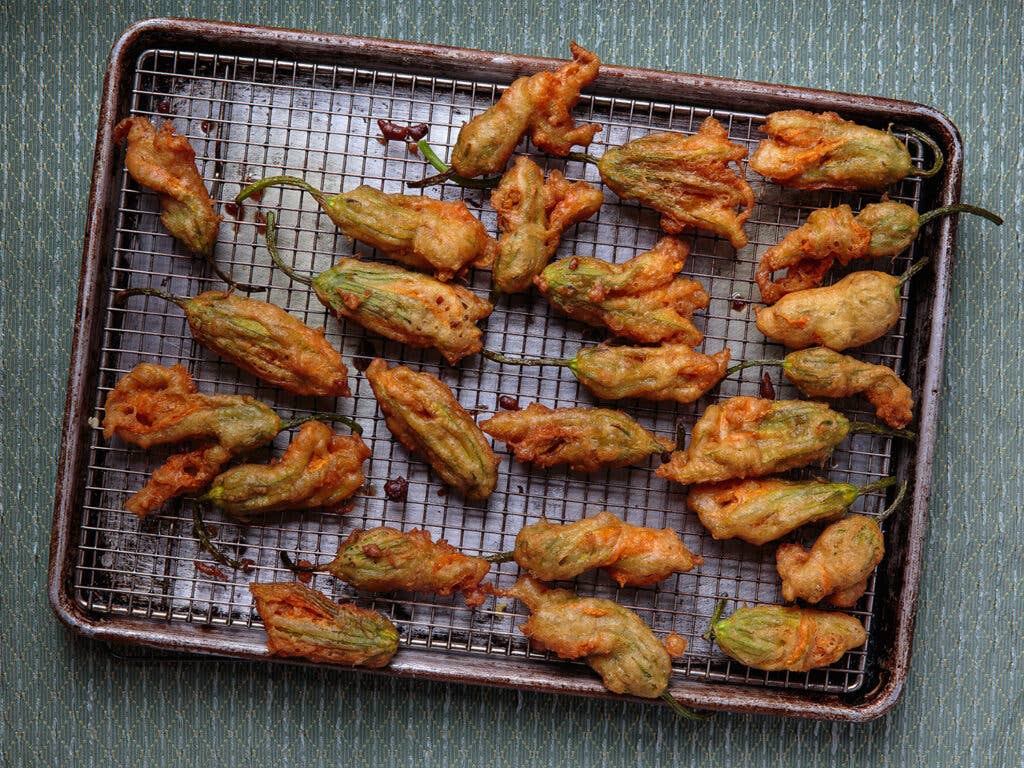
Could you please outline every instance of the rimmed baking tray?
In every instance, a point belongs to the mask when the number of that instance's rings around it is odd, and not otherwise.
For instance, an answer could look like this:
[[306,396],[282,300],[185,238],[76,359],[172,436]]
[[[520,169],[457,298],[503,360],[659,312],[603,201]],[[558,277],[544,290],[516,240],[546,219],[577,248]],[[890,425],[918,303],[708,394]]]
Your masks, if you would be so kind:
[[[446,492],[424,465],[395,444],[383,425],[365,379],[353,370],[353,398],[336,402],[291,398],[219,361],[191,342],[180,312],[151,298],[115,308],[110,299],[122,287],[148,285],[190,295],[218,285],[205,264],[185,253],[161,230],[155,197],[130,181],[112,137],[113,125],[130,114],[173,120],[197,150],[199,167],[217,200],[228,203],[247,179],[288,171],[332,192],[364,182],[393,192],[432,171],[400,143],[380,143],[376,119],[429,124],[431,144],[447,155],[463,122],[492,104],[514,77],[553,67],[552,60],[398,42],[187,20],[155,19],[131,26],[112,49],[99,121],[57,487],[49,577],[50,600],[62,621],[86,636],[179,651],[265,658],[265,637],[246,588],[247,581],[290,578],[277,559],[281,549],[310,560],[329,555],[350,529],[382,524],[425,528],[471,553],[509,550],[521,525],[542,517],[568,521],[606,508],[637,524],[674,527],[706,562],[651,589],[618,589],[604,576],[588,574],[572,584],[581,593],[610,597],[636,610],[659,633],[675,630],[690,641],[686,655],[676,661],[670,693],[693,707],[851,720],[876,718],[896,702],[907,675],[930,485],[955,219],[938,220],[910,250],[885,266],[896,271],[925,253],[933,263],[908,286],[903,316],[892,334],[857,352],[861,358],[894,366],[915,391],[918,439],[910,445],[867,434],[850,438],[818,473],[862,485],[891,473],[912,483],[912,502],[886,525],[887,557],[855,613],[869,629],[869,642],[828,669],[805,674],[756,672],[729,660],[701,637],[719,595],[754,604],[779,602],[773,548],[714,541],[685,508],[683,489],[653,478],[653,464],[584,476],[555,470],[529,471],[503,450],[499,488],[486,504],[470,504]],[[191,533],[191,501],[177,501],[143,523],[122,509],[127,495],[139,487],[160,457],[102,440],[98,427],[104,396],[119,376],[141,361],[186,364],[202,389],[252,394],[287,414],[335,408],[363,422],[372,451],[367,486],[348,514],[284,517],[245,529],[208,512],[220,545],[255,562],[254,574],[212,572]],[[764,114],[783,108],[830,109],[867,124],[913,127],[928,134],[945,150],[946,167],[932,180],[907,179],[889,194],[922,210],[958,201],[963,156],[957,129],[943,115],[925,106],[870,97],[605,65],[576,108],[578,119],[604,125],[592,153],[654,130],[696,131],[705,116],[717,116],[734,139],[753,149]],[[263,210],[279,211],[282,251],[300,270],[323,271],[338,255],[378,256],[342,237],[307,197],[274,190],[238,211],[226,207],[215,256],[237,279],[271,285],[267,298],[324,331],[350,361],[377,355],[439,374],[469,410],[494,412],[502,395],[553,406],[595,403],[571,378],[555,369],[504,369],[477,356],[452,369],[433,354],[373,338],[359,327],[330,319],[308,290],[271,268],[261,237]],[[589,695],[609,695],[589,669],[533,652],[515,627],[525,616],[517,604],[491,603],[471,612],[459,600],[418,595],[362,596],[319,575],[315,587],[384,611],[399,624],[403,642],[388,674]],[[878,196],[784,191],[748,173],[759,202],[746,228],[751,242],[737,253],[715,236],[687,234],[693,252],[683,273],[703,281],[713,300],[701,319],[707,352],[729,346],[735,360],[780,356],[753,327],[754,269],[759,256],[819,206],[848,201],[856,209]],[[517,353],[565,356],[596,338],[581,325],[559,318],[535,295],[502,300],[485,325],[487,346]],[[605,191],[606,203],[595,218],[570,231],[559,251],[622,260],[648,249],[659,236],[656,215]],[[627,401],[618,405],[655,431],[670,435],[718,398],[759,392],[761,371],[747,371],[691,407]],[[426,193],[464,199],[493,233],[496,220],[483,195],[447,187]],[[594,168],[537,154],[524,146],[543,165],[599,184]],[[405,502],[388,501],[382,483],[398,475],[410,480]],[[869,514],[882,510],[886,499],[875,493],[854,507]],[[493,571],[497,584],[508,587],[517,573],[513,563]],[[873,418],[861,401],[840,403],[853,418]],[[471,273],[469,287],[486,296],[489,273]],[[917,139],[907,139],[918,164],[930,161]],[[794,394],[776,372],[769,371],[780,397]]]

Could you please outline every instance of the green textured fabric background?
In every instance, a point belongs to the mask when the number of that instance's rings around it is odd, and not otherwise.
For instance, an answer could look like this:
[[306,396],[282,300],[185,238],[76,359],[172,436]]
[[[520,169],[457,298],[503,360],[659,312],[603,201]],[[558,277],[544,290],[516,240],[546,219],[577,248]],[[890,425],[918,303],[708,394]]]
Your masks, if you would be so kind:
[[[503,2],[237,1],[184,2],[3,0],[0,192],[0,336],[3,348],[0,525],[0,690],[0,765],[372,765],[577,766],[658,765],[801,766],[1020,765],[1024,739],[1024,588],[1024,492],[1022,488],[1022,311],[1024,14],[1021,3],[808,2],[756,3]],[[701,724],[677,722],[665,707],[601,702],[247,663],[138,663],[116,658],[106,648],[74,638],[53,618],[45,597],[47,549],[84,219],[101,82],[110,45],[130,22],[154,15],[194,16],[562,57],[570,36],[595,49],[608,62],[853,91],[924,102],[946,112],[962,130],[966,148],[965,200],[1000,211],[1009,221],[1000,230],[973,218],[961,220],[933,500],[912,670],[905,694],[891,715],[861,726],[723,715]]]

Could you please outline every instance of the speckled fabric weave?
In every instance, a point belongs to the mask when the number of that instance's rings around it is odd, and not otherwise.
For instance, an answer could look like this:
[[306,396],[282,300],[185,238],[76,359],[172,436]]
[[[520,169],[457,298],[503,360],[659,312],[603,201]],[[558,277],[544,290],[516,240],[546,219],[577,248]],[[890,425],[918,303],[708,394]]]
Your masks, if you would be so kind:
[[[4,63],[0,83],[0,303],[2,451],[0,455],[0,702],[0,765],[209,766],[213,765],[564,766],[674,765],[727,766],[1014,766],[1024,750],[1024,588],[1024,485],[1022,481],[1024,360],[1024,274],[1024,12],[1020,3],[842,2],[837,0],[767,3],[494,2],[248,1],[67,2],[4,0],[0,22]],[[45,593],[48,542],[87,195],[102,78],[110,44],[134,20],[155,15],[190,16],[556,56],[570,37],[599,52],[606,62],[867,93],[922,102],[942,110],[960,127],[966,148],[964,200],[1001,212],[1008,222],[999,230],[974,217],[960,220],[934,490],[913,661],[905,695],[892,713],[866,726],[792,721],[722,714],[705,723],[678,722],[665,707],[567,698],[254,663],[132,660],[70,635],[51,614]]]

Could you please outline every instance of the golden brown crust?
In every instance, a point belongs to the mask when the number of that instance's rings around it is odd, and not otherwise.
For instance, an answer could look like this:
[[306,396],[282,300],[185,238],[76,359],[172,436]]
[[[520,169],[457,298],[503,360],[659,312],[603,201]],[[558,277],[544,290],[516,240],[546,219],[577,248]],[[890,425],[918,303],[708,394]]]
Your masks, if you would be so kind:
[[656,401],[695,402],[725,378],[731,351],[724,349],[712,355],[698,353],[685,344],[665,343],[655,347],[634,347],[601,345],[579,351],[571,368],[581,383],[598,398],[610,400],[634,398]]

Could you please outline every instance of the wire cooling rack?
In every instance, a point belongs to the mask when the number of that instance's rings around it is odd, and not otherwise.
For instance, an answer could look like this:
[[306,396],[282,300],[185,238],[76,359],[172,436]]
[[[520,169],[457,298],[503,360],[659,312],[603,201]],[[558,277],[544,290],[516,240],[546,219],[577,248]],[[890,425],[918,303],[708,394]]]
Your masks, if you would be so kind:
[[[562,369],[504,367],[474,356],[451,368],[435,352],[406,348],[329,317],[310,290],[271,267],[262,236],[264,211],[276,210],[283,258],[312,275],[344,255],[384,258],[341,235],[308,195],[276,188],[236,209],[229,203],[243,185],[264,175],[297,174],[331,194],[363,183],[391,192],[410,192],[403,184],[433,171],[401,142],[382,143],[376,119],[428,124],[431,145],[447,156],[463,123],[496,101],[504,87],[484,82],[184,50],[150,49],[137,59],[129,112],[174,123],[195,147],[200,170],[224,214],[215,259],[238,280],[271,287],[263,297],[325,332],[351,366],[352,399],[296,398],[260,382],[196,345],[178,308],[151,297],[133,298],[124,308],[109,301],[122,288],[149,286],[188,296],[221,286],[203,262],[187,254],[162,230],[156,198],[122,174],[93,420],[72,583],[74,597],[87,613],[228,628],[260,627],[246,584],[293,578],[280,564],[280,551],[311,560],[328,559],[351,530],[385,524],[405,529],[422,527],[470,554],[511,550],[519,528],[542,517],[566,522],[607,509],[634,524],[675,529],[704,564],[649,588],[618,588],[604,575],[591,571],[568,585],[582,594],[611,598],[636,611],[660,635],[674,630],[690,642],[674,673],[686,679],[841,693],[864,686],[869,650],[856,649],[830,668],[809,673],[764,673],[733,662],[701,637],[719,596],[754,605],[781,602],[773,547],[712,539],[685,505],[685,489],[652,476],[658,458],[648,464],[587,475],[522,466],[501,444],[498,488],[486,502],[471,503],[447,491],[421,460],[408,454],[388,433],[359,364],[377,356],[438,375],[476,415],[496,412],[501,395],[554,407],[598,404]],[[367,483],[348,513],[270,517],[264,524],[241,527],[210,509],[205,514],[220,548],[253,562],[253,572],[214,574],[192,534],[192,501],[177,499],[143,522],[124,510],[124,504],[167,454],[104,441],[99,427],[105,395],[122,375],[143,361],[186,365],[201,390],[249,394],[274,406],[284,417],[328,409],[356,417],[374,454],[366,465]],[[729,347],[734,361],[783,356],[784,349],[765,340],[754,324],[754,271],[760,255],[819,207],[848,201],[856,210],[878,196],[789,192],[749,174],[758,202],[745,227],[751,242],[737,253],[723,239],[698,232],[684,236],[693,249],[683,274],[701,280],[713,299],[695,319],[705,332],[703,352]],[[359,595],[329,576],[317,575],[312,585],[336,599],[355,599],[395,619],[404,645],[491,658],[498,677],[503,657],[549,658],[531,649],[516,627],[526,616],[516,601],[493,601],[471,611],[458,599],[415,594]],[[591,154],[659,129],[693,133],[710,113],[726,126],[732,139],[754,150],[762,115],[663,102],[583,96],[575,112],[577,120],[604,125]],[[514,354],[566,357],[603,336],[555,314],[542,298],[534,294],[502,298],[484,325],[486,347]],[[658,215],[604,189],[605,202],[598,215],[567,232],[557,255],[595,256],[621,262],[647,250],[659,239]],[[762,370],[750,368],[691,406],[627,400],[616,404],[658,434],[674,437],[678,423],[688,432],[706,405],[732,395],[759,393]],[[892,448],[889,438],[855,434],[836,450],[827,466],[803,473],[864,485],[889,474]],[[906,311],[891,334],[857,352],[859,357],[903,371]],[[494,235],[497,220],[483,193],[443,186],[424,194],[464,200]],[[595,168],[538,154],[523,146],[543,166],[601,185]],[[911,178],[889,191],[890,197],[918,207],[921,181]],[[873,632],[874,576],[865,595],[852,612]],[[382,485],[400,475],[410,482],[405,502],[388,501]],[[882,494],[869,494],[856,501],[854,510],[873,515],[885,506]],[[514,562],[491,570],[498,587],[510,587],[518,574]],[[779,397],[799,396],[776,368],[767,371]],[[483,297],[489,293],[489,272],[472,271],[468,285]],[[861,400],[836,405],[852,418],[873,419]],[[279,454],[292,435],[281,434],[271,449],[246,458],[256,462]],[[914,257],[913,249],[879,268],[900,272]],[[922,148],[909,138],[910,149],[920,165]]]

